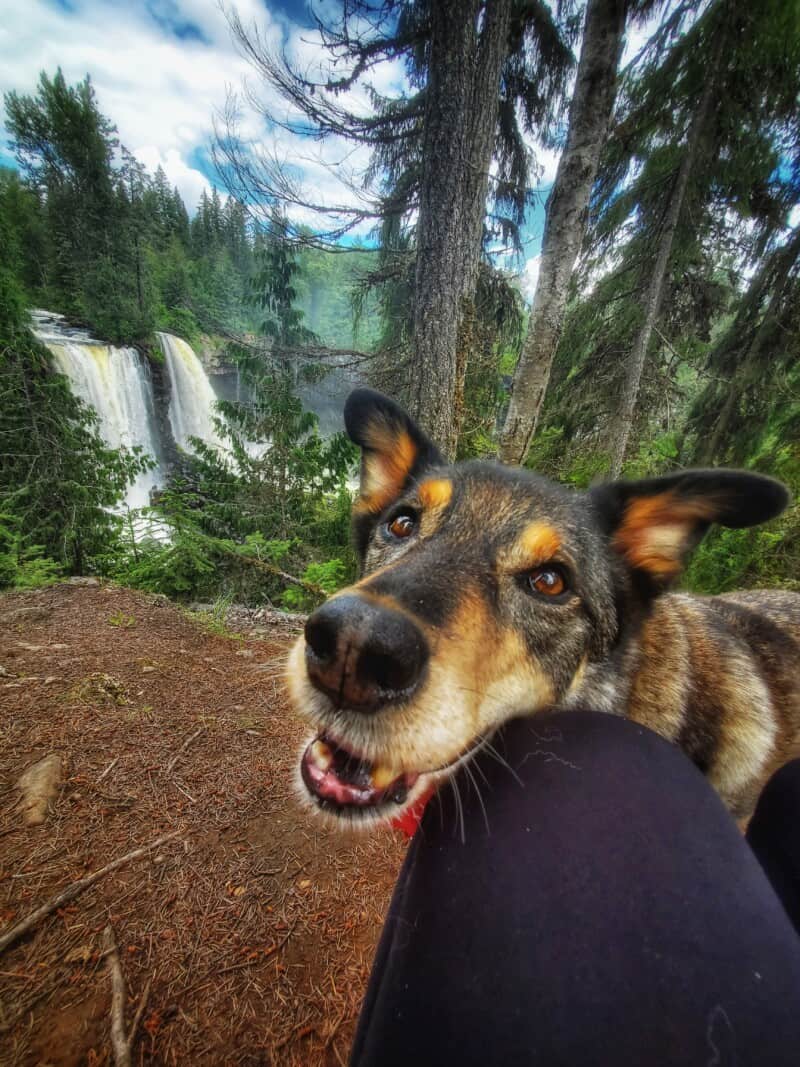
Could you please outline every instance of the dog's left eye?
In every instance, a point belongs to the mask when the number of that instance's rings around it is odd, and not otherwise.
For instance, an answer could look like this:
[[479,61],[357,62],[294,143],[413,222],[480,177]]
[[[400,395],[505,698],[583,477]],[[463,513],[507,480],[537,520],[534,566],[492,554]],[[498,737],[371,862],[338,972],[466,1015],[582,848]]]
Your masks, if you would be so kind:
[[528,576],[528,582],[531,590],[541,595],[549,597],[558,596],[567,590],[566,577],[561,569],[552,565],[535,568]]
[[404,539],[410,536],[414,531],[416,527],[416,521],[410,514],[401,514],[396,516],[386,524],[387,533],[391,536],[397,539]]

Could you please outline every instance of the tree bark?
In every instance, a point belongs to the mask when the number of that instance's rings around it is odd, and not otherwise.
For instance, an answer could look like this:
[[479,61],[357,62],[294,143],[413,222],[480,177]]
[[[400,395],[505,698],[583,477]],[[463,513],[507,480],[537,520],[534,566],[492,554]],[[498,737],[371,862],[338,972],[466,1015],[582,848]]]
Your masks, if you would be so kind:
[[633,343],[625,371],[620,406],[610,440],[611,465],[610,470],[612,478],[618,478],[621,472],[632,427],[642,374],[650,341],[660,313],[668,267],[675,235],[684,204],[690,177],[696,162],[702,133],[711,108],[724,34],[719,32],[709,66],[709,72],[703,91],[691,119],[684,154],[672,190],[660,236],[656,257],[647,287],[643,305],[644,319]]
[[570,279],[585,231],[589,201],[615,100],[618,67],[623,45],[627,0],[588,0],[583,39],[574,92],[570,107],[568,136],[547,204],[539,277],[527,334],[514,376],[510,402],[500,438],[499,456],[505,463],[522,463],[537,427],[564,319]]
[[484,214],[495,131],[501,72],[506,55],[512,0],[437,0],[432,4],[430,58],[426,97],[416,259],[410,399],[411,412],[447,456],[454,457],[459,426],[459,398],[463,391],[465,363],[458,358],[460,329],[466,303],[474,294],[481,251]]

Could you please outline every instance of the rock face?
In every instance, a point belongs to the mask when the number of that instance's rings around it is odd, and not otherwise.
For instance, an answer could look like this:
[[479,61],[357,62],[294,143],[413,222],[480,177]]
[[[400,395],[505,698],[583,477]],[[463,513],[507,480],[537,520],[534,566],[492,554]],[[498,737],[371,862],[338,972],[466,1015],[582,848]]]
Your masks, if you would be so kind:
[[26,826],[35,826],[44,823],[50,802],[56,795],[62,772],[62,761],[59,755],[52,753],[26,769],[17,781],[17,788],[22,791],[23,797],[21,806],[23,822]]

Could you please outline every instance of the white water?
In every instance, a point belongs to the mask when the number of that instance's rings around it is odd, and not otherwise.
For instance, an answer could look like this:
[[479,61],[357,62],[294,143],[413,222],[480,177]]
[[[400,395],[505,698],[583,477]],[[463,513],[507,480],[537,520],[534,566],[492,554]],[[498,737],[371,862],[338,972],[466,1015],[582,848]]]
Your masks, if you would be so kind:
[[185,340],[165,332],[159,332],[157,336],[166,360],[171,386],[169,417],[172,433],[177,444],[186,451],[192,451],[191,438],[199,438],[211,447],[224,451],[226,447],[218,435],[214,424],[216,397],[202,364],[192,348]]
[[[134,348],[111,346],[97,340],[84,331],[70,327],[61,315],[33,309],[34,334],[50,349],[58,368],[68,379],[74,393],[94,409],[99,417],[98,429],[105,442],[113,448],[140,446],[151,458],[158,459],[159,451],[151,383],[145,362]],[[164,471],[158,466],[139,475],[127,489],[125,504],[133,510],[150,504],[150,490],[164,482]]]

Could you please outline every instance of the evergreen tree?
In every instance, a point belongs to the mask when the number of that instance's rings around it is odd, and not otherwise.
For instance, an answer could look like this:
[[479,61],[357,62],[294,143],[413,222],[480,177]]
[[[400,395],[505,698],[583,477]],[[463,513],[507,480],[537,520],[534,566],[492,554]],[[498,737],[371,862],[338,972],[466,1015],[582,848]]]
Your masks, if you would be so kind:
[[[508,0],[459,4],[444,0],[415,4],[361,0],[346,7],[340,25],[322,27],[323,38],[335,62],[345,62],[351,73],[315,85],[248,35],[234,14],[231,23],[246,55],[303,117],[293,129],[316,136],[338,135],[373,148],[370,177],[381,190],[380,203],[350,209],[338,207],[325,213],[344,220],[330,231],[333,236],[370,217],[386,219],[395,236],[415,222],[413,247],[413,264],[395,262],[390,267],[412,300],[398,338],[407,351],[393,355],[405,367],[405,396],[413,413],[447,450],[453,453],[461,415],[468,346],[484,237],[493,228],[511,236],[520,223],[528,197],[529,156],[523,133],[548,128],[561,101],[571,55],[561,28],[544,5]],[[216,144],[220,169],[241,200],[309,206],[287,174],[248,158],[231,124]],[[375,64],[386,57],[406,59],[413,91],[390,100],[370,91],[375,110],[368,116],[352,113],[338,103],[339,94],[359,83]],[[485,211],[492,165],[498,170],[492,197],[496,210],[487,227]],[[380,274],[393,309],[403,307],[385,269]]]
[[114,181],[111,162],[118,144],[113,126],[98,111],[94,90],[88,77],[74,88],[67,85],[60,69],[52,80],[42,73],[36,96],[21,96],[14,91],[5,96],[7,123],[21,171],[43,202],[49,245],[48,282],[57,302],[70,313],[87,318],[105,298],[104,283],[114,266],[109,262],[115,217]]
[[613,471],[619,470],[631,439],[673,417],[675,403],[682,403],[675,367],[688,363],[698,374],[707,342],[720,315],[739,299],[739,275],[779,238],[798,192],[792,169],[780,161],[794,157],[798,147],[796,89],[800,79],[800,33],[786,7],[777,1],[755,7],[743,2],[710,4],[687,30],[683,8],[662,25],[623,84],[613,130],[601,163],[580,284],[585,294],[574,301],[558,353],[553,393],[548,399],[552,418],[577,440],[604,435]]

